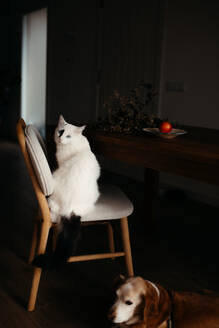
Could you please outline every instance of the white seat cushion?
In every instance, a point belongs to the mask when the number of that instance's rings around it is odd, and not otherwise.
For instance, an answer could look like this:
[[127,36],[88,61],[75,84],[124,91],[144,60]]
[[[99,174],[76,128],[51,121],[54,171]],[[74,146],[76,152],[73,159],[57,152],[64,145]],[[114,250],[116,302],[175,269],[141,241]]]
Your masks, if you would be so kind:
[[46,149],[42,138],[35,126],[31,125],[27,125],[25,129],[25,132],[27,148],[31,161],[41,189],[45,196],[48,196],[52,194],[54,189],[54,183],[52,175],[46,156]]
[[[37,128],[33,125],[28,125],[30,126],[26,127],[27,131],[30,129],[33,130],[36,135],[39,142],[43,150],[46,157],[46,159],[48,155],[47,152],[46,147],[43,139],[40,133]],[[27,133],[28,135],[28,132]]]
[[110,220],[122,218],[127,217],[132,214],[133,210],[133,205],[126,195],[117,187],[113,185],[104,185],[100,186],[100,190],[101,194],[96,204],[94,209],[89,213],[80,219],[82,222],[91,221]]

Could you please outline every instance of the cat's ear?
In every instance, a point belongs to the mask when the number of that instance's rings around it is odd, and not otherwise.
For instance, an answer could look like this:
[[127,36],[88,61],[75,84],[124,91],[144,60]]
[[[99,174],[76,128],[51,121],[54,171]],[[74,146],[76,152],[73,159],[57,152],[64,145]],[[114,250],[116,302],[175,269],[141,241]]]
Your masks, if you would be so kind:
[[64,119],[63,115],[60,115],[59,118],[58,124],[61,125],[65,124],[66,122]]
[[77,127],[77,133],[80,133],[81,134],[84,130],[86,126],[87,125],[83,125],[85,126]]

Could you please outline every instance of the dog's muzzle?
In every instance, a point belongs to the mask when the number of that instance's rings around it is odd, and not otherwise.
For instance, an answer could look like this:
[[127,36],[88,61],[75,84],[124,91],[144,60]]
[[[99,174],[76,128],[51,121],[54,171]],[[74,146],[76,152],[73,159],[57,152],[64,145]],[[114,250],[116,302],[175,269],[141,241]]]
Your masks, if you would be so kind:
[[110,310],[108,313],[108,319],[112,322],[114,322],[116,315],[115,311],[114,310]]

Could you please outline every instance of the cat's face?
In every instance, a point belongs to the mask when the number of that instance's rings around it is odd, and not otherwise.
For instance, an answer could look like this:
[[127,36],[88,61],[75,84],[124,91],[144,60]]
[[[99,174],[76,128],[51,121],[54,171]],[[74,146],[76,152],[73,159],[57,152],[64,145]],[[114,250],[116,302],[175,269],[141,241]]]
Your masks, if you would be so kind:
[[68,144],[74,144],[78,138],[80,138],[85,127],[86,126],[78,127],[73,125],[66,122],[63,117],[64,116],[60,115],[58,125],[55,131],[55,140],[56,144],[63,144],[67,145]]

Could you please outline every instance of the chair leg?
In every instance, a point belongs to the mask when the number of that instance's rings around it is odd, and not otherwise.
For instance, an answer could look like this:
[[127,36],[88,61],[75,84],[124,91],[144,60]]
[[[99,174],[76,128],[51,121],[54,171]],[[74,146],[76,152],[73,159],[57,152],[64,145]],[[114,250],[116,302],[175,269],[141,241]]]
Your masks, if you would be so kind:
[[[35,307],[36,299],[39,286],[40,279],[42,271],[42,269],[40,268],[34,268],[34,271],[33,276],[31,289],[28,304],[28,308],[27,306],[28,311],[33,311]],[[45,253],[47,243],[50,226],[51,225],[46,222],[43,222],[41,226],[41,231],[40,240],[38,248],[37,254],[41,254]]]
[[128,275],[128,276],[132,276],[134,275],[132,259],[130,242],[129,233],[128,223],[128,219],[126,217],[120,219],[121,230],[122,236],[123,246],[125,254],[125,259]]
[[56,247],[59,230],[58,232],[58,225],[56,225],[58,224],[54,225],[52,229],[53,229],[52,232],[52,251],[54,252]]
[[[114,253],[115,252],[115,248],[114,237],[112,225],[111,223],[107,223],[108,235],[109,249],[111,253]],[[114,260],[115,260],[115,256],[114,258],[111,259]]]
[[35,222],[33,233],[31,245],[30,250],[28,261],[28,264],[30,264],[33,260],[35,253],[37,244],[37,240],[38,226],[39,223],[37,222]]

